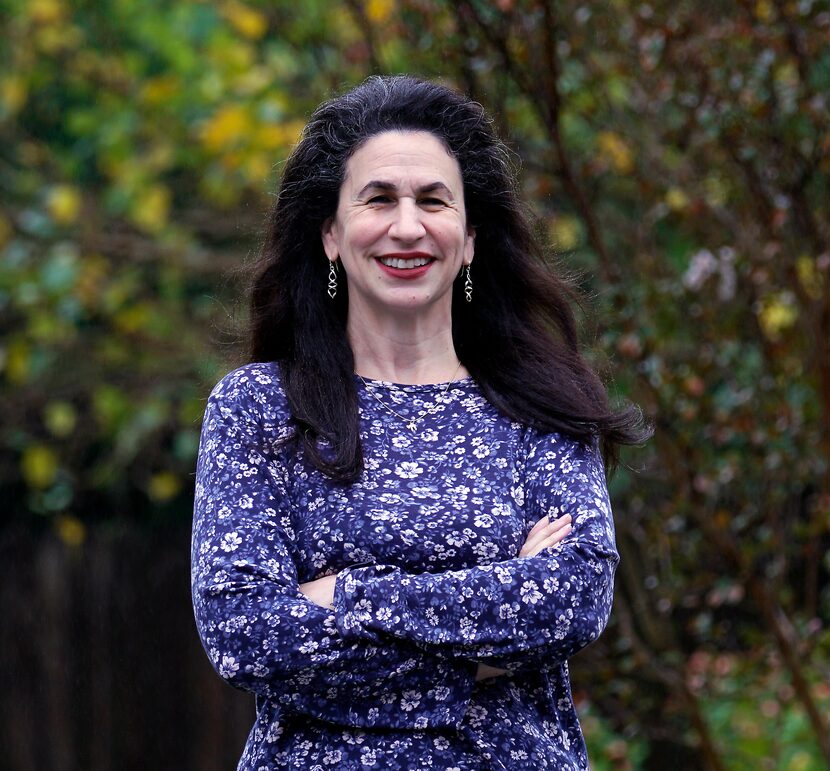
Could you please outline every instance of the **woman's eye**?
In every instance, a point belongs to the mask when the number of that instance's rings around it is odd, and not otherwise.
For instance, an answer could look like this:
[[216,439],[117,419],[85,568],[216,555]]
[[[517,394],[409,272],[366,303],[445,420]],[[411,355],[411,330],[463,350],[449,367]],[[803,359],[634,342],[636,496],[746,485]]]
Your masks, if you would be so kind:
[[387,203],[391,201],[390,197],[386,195],[378,195],[371,197],[367,202],[371,204],[376,203]]
[[422,205],[433,207],[444,206],[445,202],[441,199],[435,198],[426,198],[421,200]]

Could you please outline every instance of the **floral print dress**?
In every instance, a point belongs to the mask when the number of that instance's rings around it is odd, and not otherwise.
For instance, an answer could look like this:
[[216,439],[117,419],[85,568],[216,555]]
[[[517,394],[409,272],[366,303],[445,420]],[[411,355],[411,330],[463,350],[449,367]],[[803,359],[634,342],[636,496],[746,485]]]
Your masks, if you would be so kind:
[[[213,667],[231,684],[255,693],[257,715],[238,769],[456,769],[586,769],[589,763],[570,691],[567,658],[599,636],[610,614],[617,555],[604,472],[596,443],[581,443],[555,433],[541,433],[503,417],[486,399],[470,377],[448,385],[402,385],[357,379],[365,468],[356,484],[335,484],[298,453],[277,364],[249,364],[227,375],[213,390],[205,413],[197,472],[192,557],[193,602],[198,630]],[[544,515],[554,518],[570,512],[574,529],[561,543],[530,558],[516,557],[532,525]],[[315,605],[299,592],[298,584],[335,573],[334,610]],[[477,661],[508,670],[508,674],[476,682]],[[378,398],[407,419],[421,415],[415,430],[383,407]]]

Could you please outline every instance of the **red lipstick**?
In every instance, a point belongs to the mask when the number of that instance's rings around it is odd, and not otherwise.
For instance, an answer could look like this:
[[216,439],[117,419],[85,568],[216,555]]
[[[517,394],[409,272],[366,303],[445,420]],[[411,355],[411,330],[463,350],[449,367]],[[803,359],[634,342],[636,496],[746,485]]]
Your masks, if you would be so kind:
[[425,258],[430,261],[416,268],[400,268],[388,266],[382,262],[380,257],[376,259],[381,269],[388,275],[395,278],[408,279],[415,279],[424,275],[435,261],[430,254],[419,252],[410,252],[408,253],[390,253],[381,256],[384,258],[393,258],[405,261]]

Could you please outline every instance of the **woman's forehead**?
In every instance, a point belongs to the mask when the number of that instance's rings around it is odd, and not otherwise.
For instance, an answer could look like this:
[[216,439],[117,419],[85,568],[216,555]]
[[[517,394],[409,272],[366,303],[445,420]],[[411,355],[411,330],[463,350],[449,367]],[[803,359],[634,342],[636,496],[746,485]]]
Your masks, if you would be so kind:
[[421,186],[440,183],[451,189],[461,188],[461,172],[457,160],[450,155],[442,141],[429,132],[421,131],[389,131],[371,137],[354,152],[347,162],[344,182],[355,192],[374,181],[398,186],[404,182]]

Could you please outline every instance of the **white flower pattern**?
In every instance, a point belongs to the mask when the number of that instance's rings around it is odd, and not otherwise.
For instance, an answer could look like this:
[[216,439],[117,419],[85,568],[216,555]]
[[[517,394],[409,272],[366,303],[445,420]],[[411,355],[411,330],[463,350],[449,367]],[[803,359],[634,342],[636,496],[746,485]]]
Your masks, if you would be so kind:
[[[403,386],[372,380],[368,386],[405,417],[423,414],[417,434],[382,408],[356,377],[366,469],[356,484],[336,486],[301,457],[291,439],[291,419],[276,364],[250,364],[229,374],[214,389],[205,412],[197,473],[192,556],[193,600],[198,631],[216,669],[231,684],[257,693],[259,710],[238,769],[336,768],[341,769],[587,769],[585,748],[570,692],[566,659],[600,635],[610,612],[617,555],[604,474],[596,443],[580,443],[557,434],[543,434],[508,420],[487,402],[472,379],[457,381],[442,395],[446,385]],[[562,543],[531,558],[516,557],[529,530],[541,516],[571,512],[575,529]],[[334,611],[312,604],[298,592],[298,583],[337,573]],[[476,683],[476,661],[511,670],[508,675]]]

